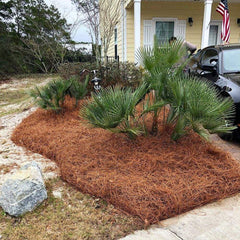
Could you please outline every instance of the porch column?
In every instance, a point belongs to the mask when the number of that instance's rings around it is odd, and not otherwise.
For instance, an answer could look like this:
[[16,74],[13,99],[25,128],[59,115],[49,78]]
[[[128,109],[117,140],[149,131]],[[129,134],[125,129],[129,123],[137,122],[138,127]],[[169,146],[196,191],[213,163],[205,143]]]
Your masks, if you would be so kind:
[[141,42],[141,0],[134,0],[134,35],[135,51],[135,63],[137,63],[136,55],[136,51],[139,49]]
[[209,34],[210,24],[211,18],[211,14],[212,4],[213,0],[204,0],[204,16],[203,20],[202,37],[201,48],[207,47],[208,46]]

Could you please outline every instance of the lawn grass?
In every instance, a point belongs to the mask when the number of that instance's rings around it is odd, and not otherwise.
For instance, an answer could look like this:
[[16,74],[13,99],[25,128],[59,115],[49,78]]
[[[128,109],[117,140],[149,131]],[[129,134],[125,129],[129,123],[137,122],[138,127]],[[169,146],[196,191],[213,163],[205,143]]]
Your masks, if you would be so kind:
[[0,117],[11,114],[15,113],[19,113],[32,107],[33,107],[33,101],[29,95],[28,93],[30,89],[34,87],[45,83],[46,80],[57,79],[58,75],[42,75],[37,74],[39,75],[31,75],[15,76],[15,78],[11,80],[6,81],[6,84],[5,82],[1,82],[0,87]]
[[[22,217],[18,218],[11,217],[0,210],[0,235],[2,235],[1,240],[47,240],[51,239],[58,240],[67,240],[96,239],[103,240],[118,239],[138,229],[142,229],[142,225],[138,219],[124,214],[114,208],[113,206],[102,200],[85,195],[78,191],[74,188],[65,183],[59,178],[46,181],[46,185],[48,193],[48,199],[42,203],[39,207],[32,212],[28,213]],[[56,189],[61,193],[62,199],[54,197],[53,193]]]

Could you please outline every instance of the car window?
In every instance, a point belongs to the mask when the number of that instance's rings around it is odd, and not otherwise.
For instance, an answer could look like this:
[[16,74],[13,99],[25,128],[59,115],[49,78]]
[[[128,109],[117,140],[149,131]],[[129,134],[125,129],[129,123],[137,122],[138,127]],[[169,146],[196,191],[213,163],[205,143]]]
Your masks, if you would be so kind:
[[201,61],[201,65],[210,66],[216,65],[218,61],[218,52],[214,49],[208,49],[202,54]]
[[240,49],[235,49],[236,48],[232,49],[225,49],[223,52],[223,70],[225,73],[230,72],[239,72],[240,70]]

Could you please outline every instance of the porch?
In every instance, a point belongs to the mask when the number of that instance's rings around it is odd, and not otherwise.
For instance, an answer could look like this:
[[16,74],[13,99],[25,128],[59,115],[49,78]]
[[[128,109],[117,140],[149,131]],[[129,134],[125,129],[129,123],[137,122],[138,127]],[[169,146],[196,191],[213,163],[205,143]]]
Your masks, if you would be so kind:
[[[202,0],[198,1],[190,0],[181,1],[177,0],[164,0],[129,0],[125,2],[125,20],[126,22],[124,32],[125,30],[125,60],[136,61],[135,56],[136,50],[141,46],[151,46],[153,43],[153,37],[155,34],[160,42],[166,41],[173,36],[189,41],[199,48],[203,48],[209,45],[220,44],[222,43],[220,35],[221,35],[222,16],[215,11],[220,0]],[[240,3],[236,0],[228,0],[230,16],[231,28],[230,43],[240,43],[240,28],[236,20],[240,18]]]

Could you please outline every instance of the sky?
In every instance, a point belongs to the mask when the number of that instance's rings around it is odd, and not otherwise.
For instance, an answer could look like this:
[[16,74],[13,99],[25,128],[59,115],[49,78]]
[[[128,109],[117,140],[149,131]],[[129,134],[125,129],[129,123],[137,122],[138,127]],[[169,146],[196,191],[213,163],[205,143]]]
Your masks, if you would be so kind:
[[[73,24],[77,22],[81,19],[81,15],[77,12],[76,8],[71,2],[71,0],[45,0],[46,4],[49,5],[54,5],[59,11],[62,15],[62,17],[66,18],[66,19],[69,24]],[[78,24],[78,25],[74,30],[72,33],[72,39],[76,41],[77,42],[89,42],[92,40],[91,39],[88,33],[87,27],[82,24]]]

